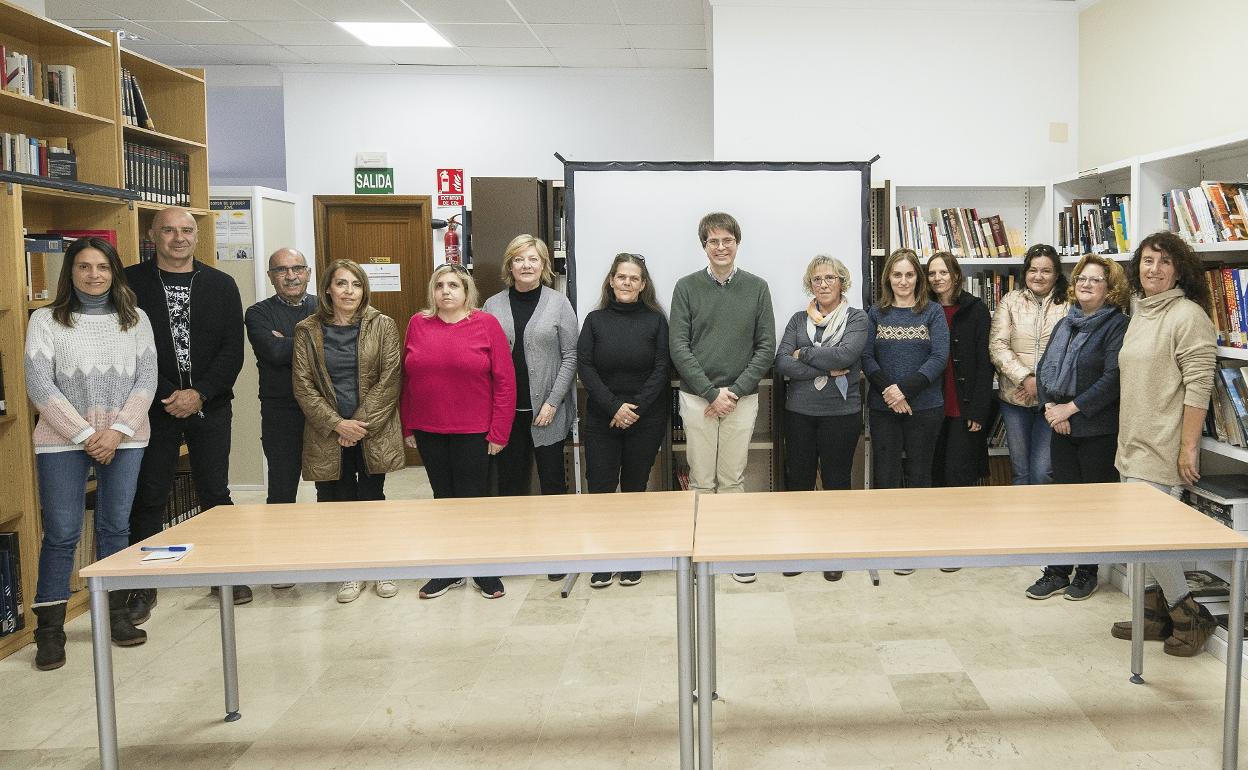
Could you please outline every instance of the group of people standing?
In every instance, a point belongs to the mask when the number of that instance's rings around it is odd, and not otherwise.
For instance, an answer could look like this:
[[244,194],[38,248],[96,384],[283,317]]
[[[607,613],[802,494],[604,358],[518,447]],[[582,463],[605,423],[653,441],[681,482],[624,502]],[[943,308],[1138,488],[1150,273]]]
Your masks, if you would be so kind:
[[[1024,286],[1002,297],[995,314],[966,290],[957,258],[941,252],[922,265],[913,250],[895,250],[882,265],[880,300],[864,312],[849,305],[850,271],[833,256],[812,258],[801,280],[812,300],[792,315],[777,345],[769,284],[736,265],[741,227],[729,213],[708,213],[697,227],[708,265],[677,281],[666,316],[642,254],[618,253],[603,281],[599,302],[580,328],[568,299],[555,289],[547,245],[530,235],[517,236],[506,249],[501,275],[508,288],[481,302],[472,274],[456,263],[433,269],[425,308],[411,318],[403,338],[395,321],[370,305],[369,277],[357,263],[337,259],[323,270],[315,296],[306,292],[312,272],[300,251],[281,248],[268,259],[274,295],[242,312],[238,289],[228,275],[193,259],[198,230],[190,212],[173,206],[157,213],[150,228],[156,259],[126,268],[109,242],[85,237],[69,247],[54,302],[31,315],[26,352],[27,392],[41,415],[34,436],[44,529],[35,602],[38,669],[64,665],[64,616],[89,471],[96,477],[96,557],[102,558],[160,531],[181,444],[185,441],[202,509],[231,503],[227,481],[233,384],[241,368],[244,323],[259,365],[262,442],[269,468],[268,503],[294,502],[300,476],[315,483],[318,503],[384,499],[385,475],[406,466],[405,448],[419,450],[435,498],[484,497],[494,476],[499,495],[527,495],[534,465],[541,494],[567,493],[563,450],[576,417],[575,380],[588,392],[582,426],[589,493],[644,491],[668,425],[672,368],[677,376],[691,488],[704,492],[742,492],[760,384],[770,368],[785,382],[785,482],[789,490],[848,489],[866,403],[872,434],[873,487],[972,486],[985,474],[995,373],[1016,484],[1145,481],[1172,494],[1198,478],[1198,441],[1212,386],[1215,338],[1200,261],[1183,240],[1164,232],[1143,239],[1127,271],[1098,254],[1080,259],[1069,287],[1052,246],[1035,245],[1023,257]],[[1159,584],[1148,590],[1145,634],[1176,655],[1194,655],[1212,629],[1212,617],[1189,596],[1181,569],[1149,565]],[[156,590],[110,593],[111,636],[118,645],[142,645]],[[1096,590],[1096,565],[1048,566],[1027,596],[1084,599]],[[440,596],[466,580],[436,577],[420,588],[421,599]],[[500,577],[473,578],[486,599],[505,595]],[[339,586],[338,602],[354,601],[364,586],[354,580]],[[379,580],[374,591],[383,598],[397,594],[395,580]],[[616,575],[597,572],[590,585],[608,587]],[[250,587],[237,586],[233,602],[251,601]],[[1132,322],[1123,314],[1132,295],[1140,299]],[[640,582],[640,573],[621,573],[622,586]],[[1112,631],[1129,639],[1129,622]]]

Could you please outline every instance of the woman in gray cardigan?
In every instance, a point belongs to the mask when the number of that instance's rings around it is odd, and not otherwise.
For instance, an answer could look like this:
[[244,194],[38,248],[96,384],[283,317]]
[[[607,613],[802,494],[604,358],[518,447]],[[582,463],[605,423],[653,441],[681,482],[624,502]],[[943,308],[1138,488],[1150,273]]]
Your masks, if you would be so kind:
[[496,457],[499,495],[528,495],[532,464],[536,460],[541,494],[563,494],[567,492],[563,449],[575,418],[574,384],[576,371],[578,332],[576,315],[566,297],[549,287],[554,278],[547,244],[527,233],[512,240],[505,252],[501,278],[510,286],[487,300],[482,309],[498,319],[512,348],[512,356],[516,374],[517,405],[510,441]]

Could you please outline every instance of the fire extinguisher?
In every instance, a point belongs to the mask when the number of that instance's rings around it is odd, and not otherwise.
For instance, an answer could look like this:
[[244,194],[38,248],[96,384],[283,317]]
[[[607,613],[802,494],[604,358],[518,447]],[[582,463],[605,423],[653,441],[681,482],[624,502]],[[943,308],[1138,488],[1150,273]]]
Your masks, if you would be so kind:
[[455,221],[459,214],[450,217],[447,221],[447,228],[444,237],[444,244],[445,262],[449,264],[457,264],[461,262],[460,243],[459,235],[457,229],[459,224]]

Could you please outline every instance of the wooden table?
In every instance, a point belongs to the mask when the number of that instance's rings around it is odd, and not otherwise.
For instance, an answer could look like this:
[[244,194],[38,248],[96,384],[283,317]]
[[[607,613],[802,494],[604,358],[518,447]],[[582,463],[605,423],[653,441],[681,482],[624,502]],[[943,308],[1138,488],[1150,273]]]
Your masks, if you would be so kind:
[[[1236,768],[1244,614],[1244,563],[1248,539],[1144,483],[930,489],[700,495],[694,553],[698,607],[698,679],[715,691],[713,575],[726,573],[1036,565],[1127,561],[1132,567],[1133,628],[1131,681],[1142,685],[1144,562],[1172,560],[1219,559],[1233,561],[1224,720],[1223,768]],[[699,699],[699,767],[712,768],[712,697]]]
[[[696,499],[691,491],[630,494],[235,506],[217,507],[81,570],[89,582],[101,766],[109,770],[119,767],[107,591],[119,589],[219,586],[227,722],[240,719],[232,596],[233,585],[589,572],[675,571],[677,584],[679,718],[682,768],[693,767],[693,598],[691,564]],[[193,542],[195,548],[180,561],[156,566],[140,565],[140,546]]]

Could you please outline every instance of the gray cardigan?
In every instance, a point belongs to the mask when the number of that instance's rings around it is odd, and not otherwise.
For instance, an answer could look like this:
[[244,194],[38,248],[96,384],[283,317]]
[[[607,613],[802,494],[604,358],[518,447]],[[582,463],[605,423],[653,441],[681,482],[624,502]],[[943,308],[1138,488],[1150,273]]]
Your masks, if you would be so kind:
[[[850,306],[843,336],[838,344],[830,347],[814,346],[807,332],[807,314],[805,310],[799,311],[791,318],[779,344],[775,365],[777,371],[787,379],[786,410],[809,416],[837,416],[860,413],[861,409],[860,387],[861,367],[861,356],[867,340],[868,326],[866,312]],[[834,382],[829,381],[821,392],[814,387],[814,379],[832,370],[849,369],[847,397],[843,398]],[[792,355],[795,349],[801,351],[800,359],[794,359]]]
[[[532,437],[534,446],[547,446],[563,440],[568,436],[576,415],[574,389],[577,361],[578,327],[575,313],[566,297],[553,289],[542,285],[537,306],[525,329],[524,346],[529,378],[531,403],[539,410],[542,403],[554,406],[557,411],[550,425],[543,427],[531,426]],[[515,343],[515,329],[507,288],[486,300],[482,309],[497,318],[512,348]]]

